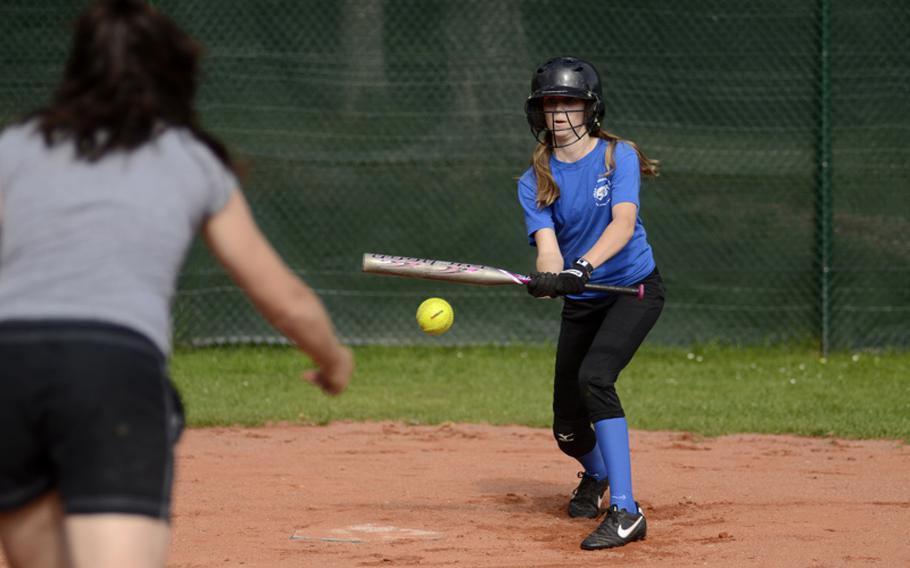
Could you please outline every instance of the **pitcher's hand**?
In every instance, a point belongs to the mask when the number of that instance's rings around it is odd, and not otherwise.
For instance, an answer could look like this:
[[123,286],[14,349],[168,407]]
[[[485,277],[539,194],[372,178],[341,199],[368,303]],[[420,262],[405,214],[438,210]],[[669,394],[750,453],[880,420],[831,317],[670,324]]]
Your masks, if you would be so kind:
[[354,359],[351,350],[339,344],[337,351],[332,357],[322,363],[320,368],[303,372],[304,380],[319,387],[326,393],[333,396],[341,393],[347,388],[354,370]]

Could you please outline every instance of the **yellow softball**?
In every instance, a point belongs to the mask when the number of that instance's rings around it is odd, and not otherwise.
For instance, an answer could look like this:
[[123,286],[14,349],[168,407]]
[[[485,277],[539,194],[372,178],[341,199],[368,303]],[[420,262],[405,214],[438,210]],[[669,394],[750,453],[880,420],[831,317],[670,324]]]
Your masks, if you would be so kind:
[[441,335],[450,329],[454,322],[454,311],[450,304],[446,301],[440,298],[429,298],[422,302],[418,308],[416,315],[416,319],[422,331],[430,335]]

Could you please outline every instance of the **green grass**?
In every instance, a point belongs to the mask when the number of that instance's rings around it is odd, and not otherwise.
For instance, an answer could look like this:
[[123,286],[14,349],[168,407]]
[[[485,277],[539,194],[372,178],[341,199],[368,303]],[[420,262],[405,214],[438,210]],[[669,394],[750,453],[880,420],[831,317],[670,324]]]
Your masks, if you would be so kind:
[[[335,420],[371,421],[396,420],[429,425],[449,421],[548,427],[551,415],[551,388],[554,348],[550,346],[520,347],[362,347],[355,350],[358,367],[350,389],[341,397],[331,399],[298,379],[300,372],[311,365],[308,359],[288,348],[272,347],[215,348],[177,351],[171,363],[171,373],[184,399],[190,426],[251,425],[282,421],[323,424]],[[689,431],[707,436],[745,432],[910,440],[910,352],[882,353],[840,353],[823,360],[810,348],[706,346],[694,349],[647,347],[641,350],[621,377],[617,387],[632,428]]]

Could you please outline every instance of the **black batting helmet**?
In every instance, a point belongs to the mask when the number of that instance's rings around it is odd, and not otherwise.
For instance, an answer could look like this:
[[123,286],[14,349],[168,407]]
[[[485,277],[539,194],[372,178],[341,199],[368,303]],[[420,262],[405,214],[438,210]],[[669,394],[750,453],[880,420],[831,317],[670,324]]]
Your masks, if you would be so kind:
[[600,77],[594,66],[583,60],[568,56],[562,56],[550,60],[537,67],[531,80],[531,93],[526,101],[525,107],[526,117],[533,134],[540,143],[544,143],[547,131],[546,122],[543,110],[543,98],[549,96],[561,96],[582,99],[588,102],[586,109],[586,122],[587,132],[592,134],[599,131],[604,114],[604,104]]

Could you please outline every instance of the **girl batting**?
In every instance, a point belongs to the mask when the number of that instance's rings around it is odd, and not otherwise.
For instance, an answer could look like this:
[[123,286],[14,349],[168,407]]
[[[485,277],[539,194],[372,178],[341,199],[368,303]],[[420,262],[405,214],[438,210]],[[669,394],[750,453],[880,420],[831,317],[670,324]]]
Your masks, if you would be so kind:
[[[633,494],[627,420],[615,388],[617,379],[656,322],[664,305],[664,288],[639,213],[640,177],[657,175],[657,162],[649,160],[636,145],[600,128],[605,110],[599,73],[590,63],[571,57],[559,57],[541,64],[534,72],[526,108],[527,120],[538,143],[529,169],[519,178],[518,191],[530,244],[537,247],[536,270],[527,288],[534,297],[565,297],[555,363],[553,432],[560,450],[579,461],[585,470],[569,504],[569,516],[598,518],[602,497],[609,487],[609,505],[602,523],[580,544],[583,549],[611,548],[645,538],[647,527],[644,515]],[[640,301],[633,297],[585,291],[587,282],[627,286],[645,285],[645,297]]]

